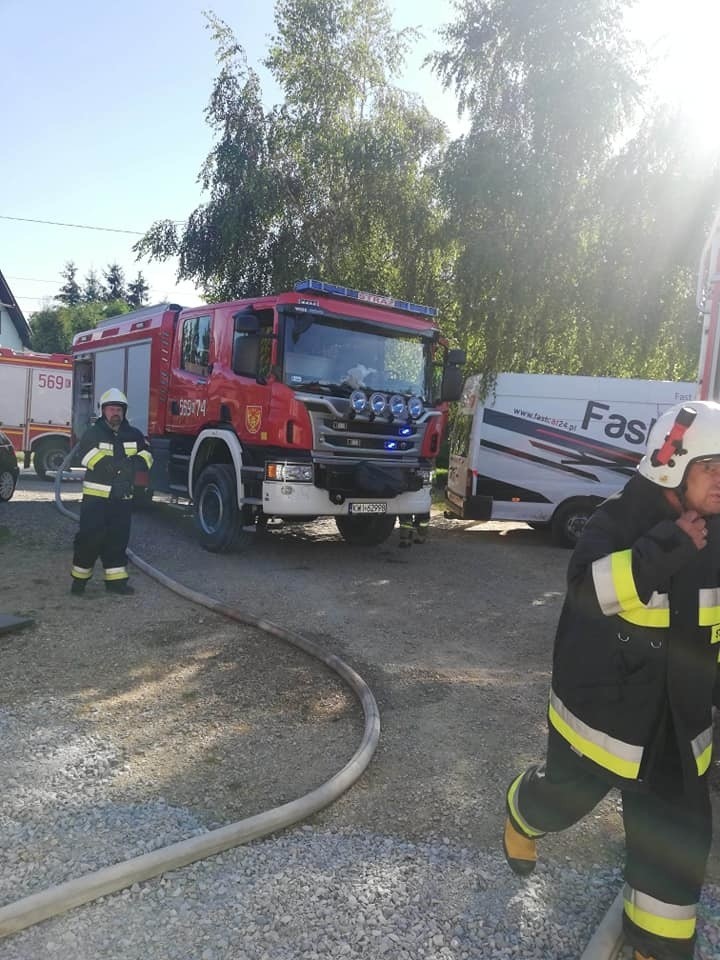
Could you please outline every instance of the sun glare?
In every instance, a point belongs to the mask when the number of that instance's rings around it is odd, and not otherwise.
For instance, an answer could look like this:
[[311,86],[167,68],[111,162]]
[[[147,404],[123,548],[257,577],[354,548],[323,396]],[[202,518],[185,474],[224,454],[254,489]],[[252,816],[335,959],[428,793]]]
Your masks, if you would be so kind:
[[717,46],[720,35],[720,3],[715,0],[640,0],[628,19],[630,27],[647,46],[652,57],[651,88],[661,100],[680,109],[687,120],[689,133],[701,152],[720,152],[720,125],[717,121],[718,94],[717,89]]

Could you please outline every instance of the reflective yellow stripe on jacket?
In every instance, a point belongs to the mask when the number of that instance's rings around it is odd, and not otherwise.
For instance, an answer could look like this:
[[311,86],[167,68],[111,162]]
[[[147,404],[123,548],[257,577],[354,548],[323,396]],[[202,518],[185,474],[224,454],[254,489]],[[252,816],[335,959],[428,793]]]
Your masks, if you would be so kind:
[[109,498],[111,491],[111,485],[103,484],[87,481],[83,481],[82,490],[83,495],[105,498]]
[[91,470],[94,469],[101,460],[106,457],[112,457],[114,453],[113,444],[102,442],[90,449],[84,456],[81,461],[81,465]]
[[597,598],[602,611],[607,615],[616,615],[636,625],[648,627],[667,628],[670,624],[669,601],[668,595],[654,592],[647,604],[643,604],[637,593],[632,572],[632,552],[630,549],[613,553],[592,563],[592,574]]
[[679,940],[688,940],[694,935],[696,923],[696,905],[681,905],[669,904],[636,890],[626,884],[624,890],[624,909],[627,916],[635,925],[653,935]]
[[154,461],[152,455],[149,450],[143,450],[136,454],[144,460],[149,471]]
[[642,746],[624,742],[588,725],[572,713],[555,693],[551,690],[549,706],[549,721],[561,736],[576,750],[602,767],[618,775],[628,779],[637,779],[644,751]]

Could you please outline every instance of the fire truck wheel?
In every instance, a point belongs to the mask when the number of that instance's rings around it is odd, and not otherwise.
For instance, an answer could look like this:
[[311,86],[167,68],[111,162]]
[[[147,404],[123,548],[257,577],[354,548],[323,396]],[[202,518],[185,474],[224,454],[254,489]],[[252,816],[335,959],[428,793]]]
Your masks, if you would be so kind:
[[232,466],[227,464],[215,464],[205,468],[201,474],[197,486],[194,502],[194,510],[195,522],[201,544],[207,550],[213,552],[227,552],[238,545],[241,521],[241,512],[237,503],[235,472]]
[[587,499],[567,500],[557,508],[552,518],[551,525],[551,538],[555,545],[571,548],[575,546],[587,521],[593,512],[597,504]]
[[33,459],[35,472],[40,479],[46,479],[49,472],[56,472],[61,466],[69,450],[69,445],[64,445],[55,441],[50,441],[41,444],[35,449]]
[[394,515],[372,515],[370,516],[337,516],[335,519],[338,530],[344,540],[349,544],[356,546],[369,546],[381,544],[388,539],[394,528],[396,519]]

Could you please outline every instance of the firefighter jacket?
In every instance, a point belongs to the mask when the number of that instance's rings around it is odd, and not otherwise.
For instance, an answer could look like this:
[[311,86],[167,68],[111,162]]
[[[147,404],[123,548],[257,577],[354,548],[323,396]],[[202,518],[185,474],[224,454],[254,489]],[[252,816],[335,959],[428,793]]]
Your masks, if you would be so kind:
[[707,517],[708,543],[701,551],[675,523],[677,516],[658,486],[637,474],[619,494],[602,504],[589,521],[568,565],[568,590],[558,626],[554,650],[552,685],[548,713],[549,725],[598,772],[599,767],[621,788],[647,788],[663,766],[669,743],[677,745],[684,789],[690,789],[709,768],[712,751],[712,705],[717,698],[718,656],[720,649],[720,517]]
[[101,417],[86,432],[81,439],[78,452],[81,464],[86,470],[82,491],[84,496],[129,499],[132,495],[134,471],[140,468],[149,470],[153,462],[152,455],[141,431],[132,427],[124,418],[116,434],[106,420]]

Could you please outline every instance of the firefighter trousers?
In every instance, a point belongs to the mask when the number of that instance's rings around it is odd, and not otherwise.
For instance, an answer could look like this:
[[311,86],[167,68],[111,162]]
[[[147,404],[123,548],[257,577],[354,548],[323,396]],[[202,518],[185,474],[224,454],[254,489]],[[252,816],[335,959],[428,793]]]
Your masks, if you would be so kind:
[[130,533],[132,504],[132,500],[103,498],[91,496],[85,496],[82,501],[80,513],[79,529],[74,539],[74,549],[72,575],[74,579],[87,580],[91,577],[94,564],[99,557],[104,568],[104,581],[123,580],[128,578],[126,553]]
[[[695,940],[695,918],[712,837],[712,814],[707,779],[704,775],[688,791],[669,796],[654,791],[621,790],[626,844],[623,928],[626,940],[638,951],[657,960],[692,960]],[[568,828],[589,813],[614,785],[599,772],[595,774],[556,732],[551,729],[545,765],[531,767],[511,784],[508,794],[508,812],[513,825],[523,834],[533,838]]]

